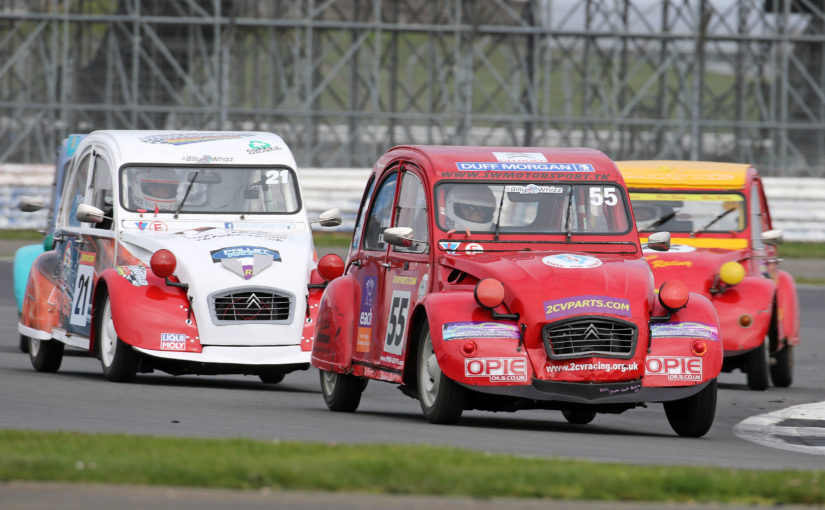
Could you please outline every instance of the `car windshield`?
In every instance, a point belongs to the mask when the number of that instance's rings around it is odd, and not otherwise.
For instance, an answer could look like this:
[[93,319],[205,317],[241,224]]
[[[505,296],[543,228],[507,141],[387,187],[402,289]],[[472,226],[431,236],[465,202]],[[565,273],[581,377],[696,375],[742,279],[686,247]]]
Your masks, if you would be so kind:
[[690,193],[662,190],[647,192],[631,192],[630,196],[638,231],[666,231],[678,233],[703,232],[740,232],[746,227],[746,218],[744,197],[738,193],[725,193],[703,192]]
[[543,181],[530,183],[494,182],[440,182],[435,189],[435,196],[438,226],[445,231],[464,231],[506,234],[510,233],[529,234],[614,234],[630,232],[630,225],[623,188],[611,183],[593,184],[589,183],[575,184]]
[[211,167],[168,167],[126,166],[120,170],[120,200],[123,207],[130,211],[152,211],[194,213],[291,214],[298,212],[301,206],[294,173],[285,168]]

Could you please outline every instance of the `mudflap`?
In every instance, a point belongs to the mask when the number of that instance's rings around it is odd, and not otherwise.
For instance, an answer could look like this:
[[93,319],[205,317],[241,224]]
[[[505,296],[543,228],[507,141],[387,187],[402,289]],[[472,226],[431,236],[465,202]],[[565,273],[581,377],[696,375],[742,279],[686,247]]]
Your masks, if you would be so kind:
[[353,347],[358,323],[357,307],[360,302],[360,288],[355,278],[348,275],[344,275],[330,282],[321,298],[317,313],[317,324],[312,349],[311,364],[322,370],[347,373],[351,371]]

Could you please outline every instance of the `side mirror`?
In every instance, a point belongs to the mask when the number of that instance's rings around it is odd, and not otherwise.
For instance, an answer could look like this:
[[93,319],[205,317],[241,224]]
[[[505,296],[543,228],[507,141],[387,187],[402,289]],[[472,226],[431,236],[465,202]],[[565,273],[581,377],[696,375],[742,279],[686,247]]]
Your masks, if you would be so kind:
[[662,231],[660,232],[656,232],[649,235],[647,245],[648,248],[655,251],[669,251],[671,242],[670,233],[666,231]]
[[414,233],[413,229],[409,227],[391,227],[393,228],[388,228],[383,231],[383,241],[393,246],[406,247],[411,247],[414,241],[415,241],[413,237]]
[[35,212],[48,207],[43,200],[37,197],[28,196],[24,196],[20,198],[19,209],[24,212]]
[[89,204],[79,204],[75,216],[80,222],[87,223],[92,223],[96,224],[102,222],[104,219],[104,215],[103,211]]
[[342,222],[341,211],[337,208],[332,208],[334,209],[329,209],[321,213],[319,217],[318,222],[321,226],[326,227],[332,227],[339,226]]
[[779,229],[774,229],[763,232],[760,238],[762,242],[766,244],[775,246],[783,243],[783,231]]

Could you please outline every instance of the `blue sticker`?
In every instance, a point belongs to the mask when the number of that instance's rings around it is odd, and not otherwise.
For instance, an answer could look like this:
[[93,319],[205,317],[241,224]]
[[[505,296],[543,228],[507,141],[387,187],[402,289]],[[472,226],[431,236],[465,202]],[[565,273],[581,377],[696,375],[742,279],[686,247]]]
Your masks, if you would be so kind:
[[457,162],[456,166],[459,171],[530,171],[553,172],[594,172],[595,170],[591,164],[579,163],[573,163],[507,162]]
[[251,258],[257,255],[262,255],[271,256],[273,261],[281,261],[279,252],[264,247],[248,246],[237,246],[233,247],[229,247],[210,251],[213,262],[217,263],[224,259]]

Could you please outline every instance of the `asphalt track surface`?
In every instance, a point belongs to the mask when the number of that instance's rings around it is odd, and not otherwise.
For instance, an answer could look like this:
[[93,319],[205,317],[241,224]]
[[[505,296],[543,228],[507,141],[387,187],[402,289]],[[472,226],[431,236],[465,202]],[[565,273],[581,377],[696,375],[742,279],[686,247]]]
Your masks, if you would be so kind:
[[[16,309],[11,289],[11,262],[0,262],[0,429],[62,430],[178,437],[235,437],[341,443],[389,443],[428,444],[519,455],[571,458],[636,464],[699,465],[753,469],[825,469],[825,420],[799,420],[803,433],[793,435],[793,426],[783,429],[787,434],[772,440],[757,442],[738,437],[733,429],[744,420],[768,413],[780,413],[788,407],[825,401],[825,312],[825,286],[801,286],[799,291],[802,308],[802,344],[797,350],[794,383],[790,388],[771,388],[764,393],[747,390],[744,373],[721,374],[716,420],[708,435],[699,439],[679,438],[671,431],[660,403],[614,415],[600,415],[588,426],[569,425],[558,411],[523,411],[511,413],[466,412],[458,426],[431,425],[424,420],[417,402],[403,395],[392,385],[371,380],[356,414],[328,412],[320,392],[317,372],[313,370],[291,374],[279,385],[265,385],[252,376],[171,376],[161,373],[139,375],[135,383],[119,384],[104,381],[97,359],[75,354],[65,356],[59,373],[35,373],[26,354],[17,349]],[[1,484],[0,503],[12,495],[19,484]],[[793,450],[781,446],[788,441],[795,443]]]

